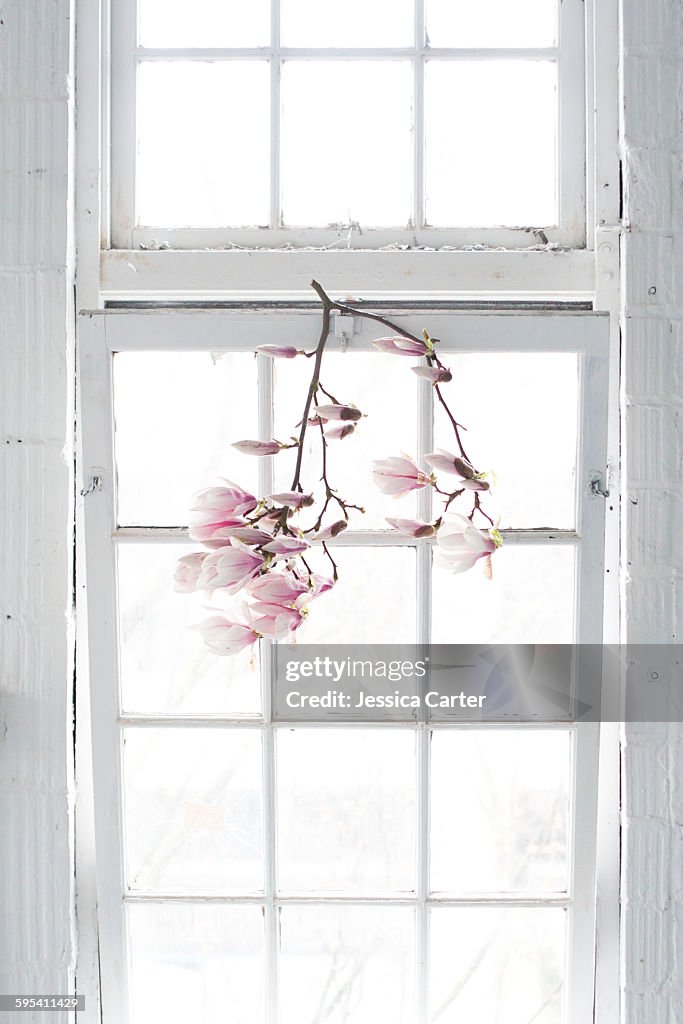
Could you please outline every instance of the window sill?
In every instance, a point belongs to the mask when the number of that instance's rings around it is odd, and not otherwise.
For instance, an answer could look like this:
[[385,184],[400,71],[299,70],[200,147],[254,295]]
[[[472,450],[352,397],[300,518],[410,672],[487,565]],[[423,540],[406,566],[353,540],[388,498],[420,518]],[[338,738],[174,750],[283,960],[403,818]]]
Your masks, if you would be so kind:
[[309,282],[313,276],[324,282],[326,289],[348,298],[386,298],[396,294],[403,300],[554,301],[574,302],[591,300],[595,292],[595,253],[586,249],[559,249],[550,247],[529,249],[389,250],[199,250],[104,250],[100,257],[100,295],[102,302],[117,300],[156,300],[165,301],[239,299],[311,299]]

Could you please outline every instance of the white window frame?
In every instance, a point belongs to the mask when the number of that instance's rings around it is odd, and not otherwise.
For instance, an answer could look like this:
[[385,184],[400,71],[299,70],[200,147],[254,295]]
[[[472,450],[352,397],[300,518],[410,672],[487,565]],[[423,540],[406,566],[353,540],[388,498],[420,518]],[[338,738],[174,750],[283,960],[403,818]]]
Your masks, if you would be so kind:
[[[130,49],[123,68],[111,65],[112,7],[119,11],[122,0],[77,0],[79,24],[77,45],[78,119],[78,291],[80,308],[101,308],[108,300],[202,300],[241,297],[305,296],[312,275],[324,281],[327,287],[369,299],[402,292],[406,297],[441,297],[445,299],[592,301],[604,283],[604,263],[595,232],[618,227],[620,212],[617,63],[618,43],[617,0],[564,0],[560,7],[585,23],[585,61],[567,60],[561,71],[568,95],[585,96],[585,105],[562,116],[567,124],[581,120],[581,134],[585,139],[585,216],[566,252],[521,231],[496,238],[476,232],[456,249],[391,251],[365,249],[337,251],[203,250],[142,250],[134,248],[132,236],[127,239],[113,231],[111,210],[130,207],[130,193],[113,186],[120,147],[110,145],[111,131],[131,135],[130,109],[118,129],[112,114],[111,75],[133,82]],[[573,25],[574,53],[583,47]],[[114,29],[130,36],[130,30],[114,22]]]
[[[246,350],[273,337],[276,322],[278,341],[301,343],[317,337],[319,316],[297,310],[105,311],[82,316],[79,336],[82,425],[83,518],[85,537],[94,766],[96,843],[103,1019],[106,1024],[125,1024],[126,1019],[120,727],[198,725],[202,719],[165,716],[144,719],[121,715],[118,693],[115,561],[115,546],[143,540],[186,540],[186,531],[142,527],[119,529],[116,522],[111,367],[113,352],[140,350]],[[411,331],[419,330],[426,320],[446,351],[507,352],[577,352],[580,358],[579,457],[577,468],[577,529],[569,531],[506,531],[507,544],[571,544],[577,546],[577,640],[589,644],[602,642],[605,501],[591,490],[590,481],[604,468],[608,441],[607,406],[611,319],[605,315],[582,312],[482,314],[423,310],[417,315],[400,311],[392,315]],[[597,779],[600,726],[586,723],[573,727],[576,772],[572,791],[576,809],[569,895],[559,905],[571,905],[570,957],[572,998],[567,1024],[614,1020],[608,1013],[592,1016],[596,996],[594,950],[596,914],[595,887],[597,856]],[[267,668],[263,678],[265,703],[265,833],[268,853],[264,900],[272,958],[277,906],[281,901],[274,890],[273,821],[273,725],[269,713]],[[430,552],[426,542],[398,541],[417,548],[418,590],[422,595],[419,641],[428,637]],[[420,832],[425,836],[428,819],[428,730],[419,726],[418,788]],[[425,923],[429,901],[425,841],[420,844],[416,911],[420,919],[421,951],[425,950]],[[418,411],[419,448],[431,448],[431,388],[423,386]],[[261,436],[271,436],[270,361],[259,356],[264,375],[260,401]],[[339,544],[397,544],[397,538],[381,531],[347,531]],[[363,351],[378,333],[378,326],[357,319],[349,349]],[[271,489],[269,460],[259,460],[263,494]],[[203,724],[230,729],[241,723],[212,717]],[[533,898],[507,902],[546,904],[552,900]],[[274,999],[269,999],[269,1024],[274,1024]],[[483,903],[492,901],[469,898],[453,902]],[[343,343],[331,337],[331,350]]]
[[[550,243],[577,248],[586,245],[586,157],[584,0],[558,0],[558,39],[555,48],[436,48],[425,45],[425,0],[416,0],[413,46],[389,48],[285,48],[280,41],[279,0],[271,0],[271,39],[268,48],[147,48],[137,45],[137,0],[118,0],[112,10],[112,192],[116,199],[112,207],[111,242],[114,249],[150,248],[163,244],[182,249],[215,248],[228,245],[271,248],[283,245],[375,249],[392,244],[437,247],[479,243],[516,249],[535,245],[544,236]],[[174,228],[161,225],[137,226],[135,215],[136,141],[136,79],[141,61],[268,61],[270,73],[271,122],[270,127],[270,222],[260,228]],[[410,225],[383,229],[361,224],[362,234],[351,230],[351,226],[283,228],[280,188],[280,85],[282,65],[289,59],[336,61],[363,60],[378,62],[401,59],[412,63],[414,122],[413,197]],[[424,96],[425,65],[429,61],[494,60],[542,60],[557,66],[558,111],[557,170],[558,223],[515,227],[434,228],[425,223],[424,199],[425,157]],[[311,129],[328,135],[331,159],[337,147],[346,147],[342,129],[324,129],[319,126]]]

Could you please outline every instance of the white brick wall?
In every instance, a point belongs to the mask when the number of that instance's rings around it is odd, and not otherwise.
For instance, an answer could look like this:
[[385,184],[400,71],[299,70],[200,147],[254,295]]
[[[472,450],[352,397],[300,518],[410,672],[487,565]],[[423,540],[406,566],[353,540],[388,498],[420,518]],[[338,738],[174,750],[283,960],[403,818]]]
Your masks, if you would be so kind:
[[[677,0],[622,0],[623,147],[626,212],[624,319],[623,323],[626,473],[625,526],[626,548],[624,617],[627,639],[635,643],[683,643],[681,599],[683,595],[683,372],[683,103],[681,65],[683,38],[683,5]],[[627,725],[624,761],[624,862],[623,885],[624,1003],[626,1024],[673,1024],[683,1019],[683,913],[680,906],[683,893],[683,731],[680,724]]]
[[[71,290],[68,157],[71,108],[69,0],[0,0],[0,308],[2,315],[0,354],[0,522],[6,535],[0,549],[0,787],[0,901],[7,923],[0,930],[0,990],[59,991],[68,989],[73,961],[72,850],[70,840],[70,644],[67,620],[70,597],[70,528]],[[624,176],[629,233],[626,239],[624,336],[626,489],[625,621],[629,640],[666,643],[678,638],[683,610],[683,483],[683,105],[681,65],[682,0],[622,0]],[[683,1019],[683,908],[683,733],[680,726],[628,726],[624,768],[625,798],[624,930],[625,1012],[627,1024],[672,1024]]]
[[[69,991],[73,970],[73,859],[70,809],[72,798],[71,737],[70,557],[72,359],[70,354],[72,277],[70,266],[69,140],[71,105],[69,0],[0,0],[0,525],[0,729],[0,993],[56,993]],[[2,1014],[4,1019],[30,1024],[34,1014]],[[55,1024],[67,1015],[56,1014]]]

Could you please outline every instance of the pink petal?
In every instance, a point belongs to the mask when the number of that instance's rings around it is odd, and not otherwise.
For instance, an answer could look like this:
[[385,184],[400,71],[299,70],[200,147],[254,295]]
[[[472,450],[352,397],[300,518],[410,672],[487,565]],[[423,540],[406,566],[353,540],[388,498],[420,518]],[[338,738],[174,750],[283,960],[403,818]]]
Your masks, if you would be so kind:
[[283,505],[295,509],[312,506],[314,503],[314,499],[312,495],[303,493],[296,491],[285,491],[270,496],[270,500],[280,505]]
[[372,342],[373,346],[379,350],[392,354],[413,357],[425,355],[427,348],[426,344],[399,336],[395,337],[385,337],[377,339]]
[[362,412],[358,409],[352,406],[331,404],[316,406],[316,413],[319,418],[325,421],[331,420],[338,421],[358,421],[362,416]]
[[326,438],[331,439],[343,439],[351,434],[355,431],[355,424],[346,422],[348,423],[338,423],[326,429],[325,434]]
[[294,358],[299,354],[297,349],[291,346],[282,346],[266,344],[267,345],[257,346],[256,351],[270,357],[290,359]]
[[242,440],[232,444],[232,447],[244,454],[260,456],[265,456],[277,454],[283,446],[278,442],[274,440],[269,441],[251,440]]
[[263,550],[269,553],[279,555],[286,555],[295,554],[306,550],[311,546],[308,542],[302,539],[293,537],[278,537],[263,546]]
[[386,521],[399,532],[407,536],[416,538],[427,537],[434,535],[435,531],[433,524],[408,519],[396,518],[387,518]]
[[420,378],[428,380],[434,384],[452,381],[452,375],[451,371],[444,367],[424,367],[412,367],[412,372],[416,374]]
[[346,520],[339,520],[321,530],[315,535],[314,539],[318,541],[325,541],[334,538],[347,528],[348,524]]

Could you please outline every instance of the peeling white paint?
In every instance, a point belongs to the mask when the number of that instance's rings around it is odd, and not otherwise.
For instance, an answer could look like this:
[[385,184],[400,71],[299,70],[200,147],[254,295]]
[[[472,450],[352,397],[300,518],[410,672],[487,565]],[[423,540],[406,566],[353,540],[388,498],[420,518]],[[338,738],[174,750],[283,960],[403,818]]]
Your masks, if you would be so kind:
[[[0,895],[4,923],[0,929],[0,992],[53,994],[72,990],[75,958],[72,825],[73,775],[71,741],[71,622],[72,366],[71,202],[69,192],[71,104],[70,0],[4,0],[0,8],[0,166],[2,186],[0,217],[0,522],[2,531],[0,581]],[[43,1019],[43,1014],[21,1013],[22,1024]],[[63,1024],[68,1014],[57,1013],[51,1019]]]
[[[683,392],[681,388],[681,329],[683,322],[683,204],[681,57],[683,6],[675,0],[622,0],[623,153],[627,232],[625,243],[624,372],[626,474],[625,515],[624,616],[626,638],[634,643],[683,643],[681,601],[683,594]],[[670,1024],[683,1018],[683,971],[680,960],[683,931],[683,833],[680,796],[683,767],[683,725],[660,723],[626,725],[623,772],[624,794],[622,955],[624,1024]]]

